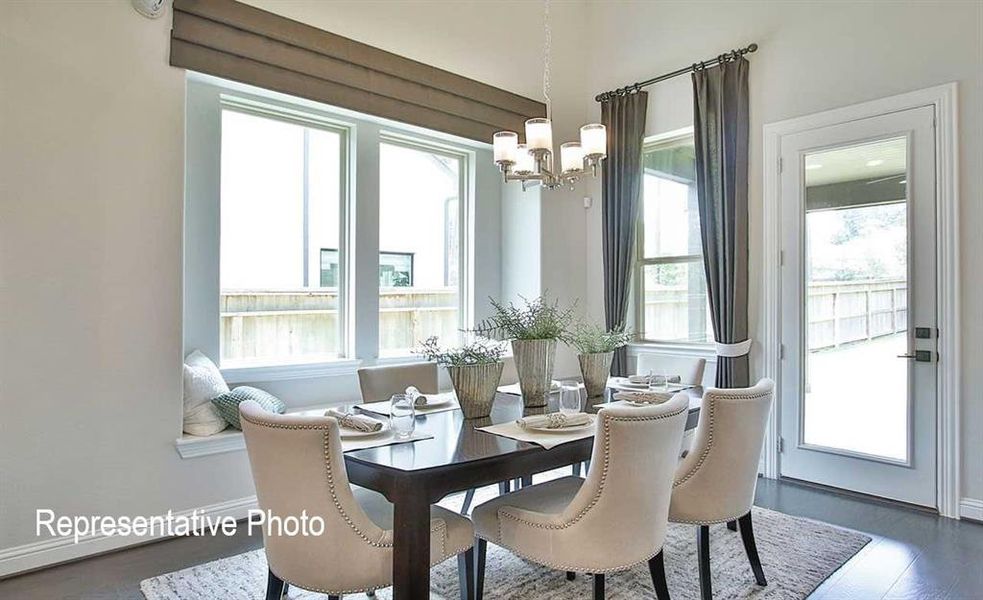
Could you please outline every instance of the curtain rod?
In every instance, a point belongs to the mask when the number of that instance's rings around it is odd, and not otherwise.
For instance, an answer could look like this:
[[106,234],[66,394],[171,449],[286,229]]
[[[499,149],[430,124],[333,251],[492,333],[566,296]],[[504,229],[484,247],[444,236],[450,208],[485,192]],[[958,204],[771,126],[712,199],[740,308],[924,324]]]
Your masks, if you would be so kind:
[[746,54],[755,52],[759,47],[755,42],[743,48],[735,49],[711,59],[694,64],[641,82],[599,94],[595,97],[595,101],[602,102],[616,96],[620,96],[635,92],[644,87],[691,72],[697,69],[715,66],[723,62],[735,59]]

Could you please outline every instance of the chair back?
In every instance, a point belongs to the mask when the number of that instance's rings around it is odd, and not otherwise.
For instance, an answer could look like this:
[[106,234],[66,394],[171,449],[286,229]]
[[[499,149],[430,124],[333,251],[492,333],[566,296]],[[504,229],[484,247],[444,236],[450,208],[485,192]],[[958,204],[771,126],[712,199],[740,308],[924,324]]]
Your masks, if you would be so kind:
[[654,375],[660,375],[679,376],[683,384],[702,385],[707,361],[703,358],[640,353],[637,357],[636,374],[647,374],[651,371]]
[[679,465],[675,478],[670,517],[674,521],[701,523],[712,523],[733,520],[749,512],[753,502],[760,457],[774,394],[774,382],[766,378],[750,388],[728,389],[708,388],[704,393],[699,421],[689,453]]
[[[264,543],[270,569],[281,579],[309,590],[357,590],[383,586],[391,579],[391,533],[372,522],[358,504],[350,488],[342,453],[337,421],[333,418],[292,416],[269,413],[252,400],[240,404],[240,417],[260,510],[268,519],[263,527]],[[312,516],[323,520],[323,531],[318,535],[292,534],[289,518],[301,519],[306,513],[310,526],[307,533],[316,533],[321,526],[311,521]]]
[[647,560],[659,552],[665,540],[673,474],[678,460],[678,451],[688,413],[688,397],[683,394],[677,394],[663,404],[643,408],[619,406],[601,409],[598,416],[590,470],[583,485],[570,503],[556,519],[569,531],[570,539],[551,537],[549,541],[555,549],[562,544],[570,554],[564,562],[595,572],[615,571]]
[[389,400],[393,394],[404,392],[407,387],[414,386],[423,394],[433,394],[438,392],[438,375],[437,364],[430,362],[420,362],[401,365],[366,367],[358,369],[357,373],[363,402],[373,402]]

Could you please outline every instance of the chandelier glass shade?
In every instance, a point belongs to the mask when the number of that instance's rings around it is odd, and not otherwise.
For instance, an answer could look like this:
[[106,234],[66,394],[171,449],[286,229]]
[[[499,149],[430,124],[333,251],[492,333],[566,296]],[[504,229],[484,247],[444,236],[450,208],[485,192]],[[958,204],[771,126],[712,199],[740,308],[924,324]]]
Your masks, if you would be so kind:
[[573,184],[589,170],[596,178],[598,165],[606,156],[606,127],[597,123],[585,125],[580,129],[580,141],[561,143],[559,157],[559,168],[555,168],[552,124],[551,120],[550,79],[551,40],[549,0],[544,0],[544,53],[543,92],[546,102],[546,118],[529,118],[525,123],[525,143],[520,143],[519,133],[511,131],[501,131],[493,135],[494,160],[501,170],[505,181],[521,181],[524,190],[527,182],[538,182],[550,189]]

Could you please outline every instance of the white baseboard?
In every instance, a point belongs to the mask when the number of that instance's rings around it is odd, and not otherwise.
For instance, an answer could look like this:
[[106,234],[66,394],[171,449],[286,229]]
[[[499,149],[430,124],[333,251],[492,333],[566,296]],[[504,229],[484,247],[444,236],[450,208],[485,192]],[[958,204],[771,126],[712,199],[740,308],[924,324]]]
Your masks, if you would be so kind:
[[962,498],[959,505],[959,517],[983,522],[983,500],[968,498]]
[[[0,549],[0,578],[4,578],[15,574],[85,557],[120,549],[129,546],[142,544],[165,537],[160,535],[135,538],[129,537],[105,536],[98,533],[82,537],[76,545],[72,536],[50,539],[5,549]],[[256,496],[244,498],[174,513],[175,517],[191,516],[196,510],[200,516],[208,516],[215,518],[230,516],[238,520],[247,517],[249,510],[257,506]]]

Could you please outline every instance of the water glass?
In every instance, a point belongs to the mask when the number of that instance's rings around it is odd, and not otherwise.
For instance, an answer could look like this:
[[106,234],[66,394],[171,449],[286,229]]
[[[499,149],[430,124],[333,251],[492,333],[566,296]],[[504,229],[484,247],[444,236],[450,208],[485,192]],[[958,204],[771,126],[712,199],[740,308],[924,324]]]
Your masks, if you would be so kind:
[[399,439],[407,439],[413,435],[415,427],[415,398],[407,394],[394,394],[391,398],[390,423],[394,436]]
[[565,413],[572,414],[581,412],[581,384],[576,381],[563,381],[560,385],[560,390],[559,409],[561,413]]

